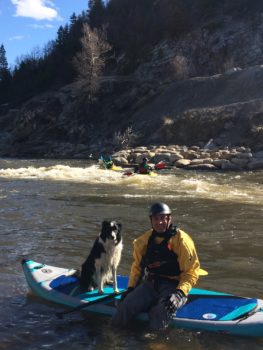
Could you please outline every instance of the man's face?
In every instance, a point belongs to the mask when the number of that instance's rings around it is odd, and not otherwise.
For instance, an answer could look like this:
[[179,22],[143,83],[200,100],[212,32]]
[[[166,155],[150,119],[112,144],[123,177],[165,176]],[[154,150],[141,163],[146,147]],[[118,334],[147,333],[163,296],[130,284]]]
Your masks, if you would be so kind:
[[159,214],[157,215],[153,215],[151,219],[153,229],[158,233],[164,233],[170,225],[171,223],[171,215],[163,214]]

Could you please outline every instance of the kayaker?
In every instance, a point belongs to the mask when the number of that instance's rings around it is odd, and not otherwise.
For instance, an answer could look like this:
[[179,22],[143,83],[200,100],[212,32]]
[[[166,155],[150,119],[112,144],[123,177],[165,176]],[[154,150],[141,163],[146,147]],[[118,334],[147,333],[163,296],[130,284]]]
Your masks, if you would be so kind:
[[142,161],[139,165],[135,167],[134,172],[136,173],[145,174],[149,174],[152,170],[151,166],[148,163],[148,159],[145,157],[143,157]]
[[104,169],[110,169],[112,168],[114,164],[112,160],[112,157],[110,156],[106,158],[106,157],[101,156],[99,160],[101,161],[101,164]]
[[180,308],[186,303],[188,294],[191,289],[196,283],[198,279],[198,273],[200,266],[194,243],[190,236],[186,233],[172,224],[172,219],[171,210],[167,204],[159,202],[152,205],[149,212],[149,215],[152,228],[138,238],[134,240],[133,262],[131,268],[127,290],[118,306],[115,314],[112,319],[112,325],[118,327],[125,327],[131,319],[141,312],[148,312],[150,327],[153,330],[160,330],[167,327],[171,318],[176,312]]

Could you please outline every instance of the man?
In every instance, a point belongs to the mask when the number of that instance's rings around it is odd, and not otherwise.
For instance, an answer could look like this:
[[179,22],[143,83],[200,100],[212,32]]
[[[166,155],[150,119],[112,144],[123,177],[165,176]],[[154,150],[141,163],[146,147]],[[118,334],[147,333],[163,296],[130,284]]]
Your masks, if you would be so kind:
[[99,161],[101,165],[102,168],[106,169],[110,169],[112,168],[114,164],[113,163],[112,158],[111,156],[105,157],[101,156],[99,159]]
[[155,203],[150,207],[149,215],[152,228],[134,241],[133,261],[127,290],[118,306],[116,313],[112,319],[112,325],[118,327],[123,327],[127,325],[130,320],[141,312],[148,312],[150,325],[151,330],[160,330],[167,327],[173,315],[175,315],[176,311],[186,303],[188,293],[198,280],[198,273],[200,266],[194,243],[188,234],[172,225],[172,219],[170,207],[163,203]]
[[134,172],[137,173],[144,174],[148,174],[150,173],[152,169],[150,165],[148,164],[148,160],[145,156],[142,160],[142,161],[139,165],[135,167]]

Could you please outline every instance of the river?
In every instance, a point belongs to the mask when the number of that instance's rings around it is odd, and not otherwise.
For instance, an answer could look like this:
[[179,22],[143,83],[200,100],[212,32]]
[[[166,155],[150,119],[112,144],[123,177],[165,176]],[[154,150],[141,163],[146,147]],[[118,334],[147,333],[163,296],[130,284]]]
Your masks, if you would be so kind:
[[198,287],[252,297],[263,298],[263,279],[262,275],[263,257],[262,251],[263,243],[263,172],[219,173],[176,170],[164,171],[156,177],[142,176],[126,177],[117,172],[98,169],[97,165],[88,161],[28,160],[0,159],[0,199],[1,203],[0,238],[1,256],[0,277],[0,301],[1,305],[0,324],[0,350],[74,349],[128,350],[132,349],[167,350],[173,349],[198,350],[263,349],[263,338],[250,338],[175,329],[170,329],[160,334],[149,333],[145,324],[134,324],[126,330],[118,332],[110,328],[109,319],[91,314],[73,313],[61,320],[57,319],[53,312],[58,311],[58,306],[41,302],[30,294],[20,264],[23,257],[53,265],[71,268],[80,267],[98,233],[103,219],[112,218],[119,220],[123,226],[124,251],[118,273],[128,275],[132,257],[132,240],[149,227],[148,208],[155,201],[164,201],[172,208],[174,221],[180,227],[191,235],[195,242],[202,267],[209,272],[208,276],[199,278]]

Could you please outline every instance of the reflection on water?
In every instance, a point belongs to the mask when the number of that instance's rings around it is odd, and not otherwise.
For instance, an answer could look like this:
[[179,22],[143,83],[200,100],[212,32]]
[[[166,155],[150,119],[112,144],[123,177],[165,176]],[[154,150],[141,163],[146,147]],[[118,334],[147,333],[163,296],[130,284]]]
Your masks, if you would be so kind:
[[194,238],[202,265],[210,274],[199,281],[199,287],[223,291],[247,296],[263,298],[262,259],[263,187],[262,172],[252,173],[228,173],[188,172],[180,170],[160,173],[155,177],[141,175],[126,177],[120,172],[100,170],[95,164],[80,161],[10,160],[1,160],[0,167],[1,234],[0,239],[1,258],[0,273],[0,298],[1,308],[0,323],[1,349],[71,349],[165,349],[189,349],[193,350],[208,349],[228,350],[236,348],[245,349],[249,346],[254,349],[262,349],[262,340],[226,336],[173,329],[161,334],[150,334],[146,325],[135,324],[125,331],[113,332],[107,319],[94,315],[75,313],[62,320],[58,320],[54,315],[55,306],[46,304],[27,295],[27,286],[20,265],[21,258],[30,257],[38,261],[65,267],[78,267],[87,254],[100,229],[101,221],[106,218],[115,218],[123,223],[124,251],[119,273],[128,275],[132,256],[132,240],[149,227],[147,209],[152,202],[162,200],[171,206],[176,223]]

